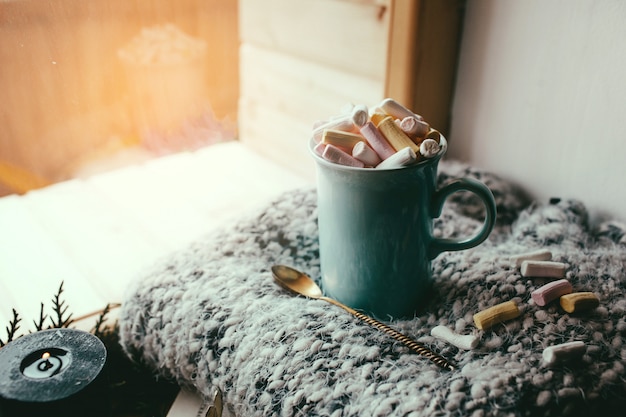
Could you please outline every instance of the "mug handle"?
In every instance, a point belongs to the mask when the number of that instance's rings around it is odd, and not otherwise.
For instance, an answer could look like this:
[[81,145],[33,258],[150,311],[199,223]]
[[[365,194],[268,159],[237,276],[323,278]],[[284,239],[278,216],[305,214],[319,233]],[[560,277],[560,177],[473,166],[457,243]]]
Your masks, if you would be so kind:
[[431,204],[431,216],[435,218],[441,215],[444,203],[448,196],[459,191],[468,191],[473,193],[481,199],[486,209],[486,216],[482,227],[478,233],[471,237],[454,239],[444,238],[433,238],[430,245],[429,252],[430,259],[434,258],[442,252],[447,251],[456,251],[468,249],[476,246],[486,240],[494,227],[497,213],[495,199],[490,189],[482,183],[476,180],[468,178],[460,178],[451,182],[439,190],[435,192]]

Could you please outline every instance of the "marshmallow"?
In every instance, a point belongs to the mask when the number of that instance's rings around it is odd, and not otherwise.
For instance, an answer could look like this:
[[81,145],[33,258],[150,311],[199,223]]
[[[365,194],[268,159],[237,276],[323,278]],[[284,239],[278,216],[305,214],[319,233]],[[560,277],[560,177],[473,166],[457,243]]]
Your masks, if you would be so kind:
[[328,130],[324,130],[322,138],[322,143],[331,144],[340,148],[348,150],[352,150],[352,149],[356,144],[364,139],[362,136],[354,133],[351,133],[338,130],[326,129]]
[[427,123],[421,120],[414,116],[410,116],[402,119],[399,125],[403,132],[413,139],[418,138],[424,138],[429,131],[431,127]]
[[413,150],[408,147],[402,149],[376,166],[376,169],[389,169],[398,168],[409,165],[413,164],[417,159],[417,155]]
[[575,313],[588,310],[595,308],[599,305],[599,299],[594,293],[590,292],[579,292],[563,295],[560,299],[560,304],[563,309],[564,310],[569,313]]
[[437,155],[441,149],[440,145],[434,140],[429,138],[422,141],[419,147],[419,151],[422,156],[426,158],[431,158]]
[[393,99],[391,98],[386,98],[380,103],[379,108],[383,110],[387,114],[394,117],[402,120],[407,117],[415,117],[421,119],[421,115],[420,117]]
[[343,165],[362,168],[365,166],[362,162],[354,158],[350,155],[335,146],[331,144],[327,144],[323,152],[322,157],[328,161]]
[[438,131],[434,129],[430,129],[429,131],[424,138],[425,139],[432,139],[436,141],[437,143],[441,143],[441,133]]
[[477,336],[473,335],[460,335],[454,332],[447,327],[439,325],[434,327],[431,331],[432,336],[445,341],[461,349],[468,350],[472,350],[478,346],[479,340]]
[[359,128],[366,124],[369,119],[369,112],[367,106],[363,105],[355,105],[351,112],[351,119],[354,125]]
[[419,147],[397,126],[392,117],[388,116],[380,122],[377,126],[380,131],[396,151],[400,150],[407,147],[411,148],[415,153],[419,153]]
[[383,161],[393,155],[395,151],[384,136],[380,132],[376,127],[373,122],[369,121],[360,130],[362,135],[364,136],[371,147],[378,155]]
[[520,267],[523,262],[527,260],[530,261],[550,261],[552,258],[552,254],[550,250],[544,249],[534,251],[516,255],[510,257],[511,262],[517,267]]
[[314,147],[314,151],[317,155],[322,156],[323,156],[323,153],[327,145],[327,144],[320,142]]
[[482,330],[486,330],[490,328],[494,325],[517,317],[521,314],[515,302],[513,301],[507,301],[481,311],[473,315],[473,319],[476,327]]
[[374,167],[381,163],[381,160],[377,153],[373,150],[363,141],[361,141],[354,146],[352,150],[352,156],[357,159],[363,162],[367,166]]
[[317,125],[313,130],[313,137],[317,142],[321,141],[324,131],[329,129],[342,131],[349,132],[355,132],[356,130],[351,116],[341,116],[341,117],[334,119],[322,124],[315,124]]
[[389,115],[383,111],[379,109],[376,109],[371,113],[370,118],[371,122],[372,122],[376,125],[378,125],[381,121],[387,117],[389,117]]
[[544,306],[556,299],[562,296],[567,294],[572,293],[573,289],[569,281],[565,279],[555,281],[551,282],[535,290],[531,294],[532,298],[538,306]]
[[523,277],[533,277],[556,278],[564,278],[565,275],[566,265],[560,262],[546,261],[540,261],[526,260],[522,262],[520,272]]
[[542,357],[547,364],[555,364],[555,363],[580,357],[585,353],[586,349],[585,343],[581,341],[574,341],[556,345],[550,346],[544,349],[542,353]]

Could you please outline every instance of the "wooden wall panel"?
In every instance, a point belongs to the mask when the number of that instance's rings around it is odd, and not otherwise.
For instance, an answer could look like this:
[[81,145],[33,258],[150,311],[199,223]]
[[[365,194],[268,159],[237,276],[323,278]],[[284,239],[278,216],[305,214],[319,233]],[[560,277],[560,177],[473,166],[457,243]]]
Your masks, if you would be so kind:
[[239,102],[240,115],[239,120],[239,129],[241,141],[248,147],[258,153],[268,158],[282,167],[287,168],[311,181],[314,177],[315,171],[313,161],[307,150],[307,141],[310,136],[311,129],[310,124],[296,121],[291,117],[273,108],[242,97]]
[[252,0],[240,0],[240,31],[242,42],[253,44],[309,61],[316,62],[345,71],[352,74],[367,76],[377,80],[384,79],[386,67],[386,54],[389,18],[388,12],[390,0],[349,1],[345,0],[268,0],[264,1]]
[[374,103],[383,95],[383,84],[380,80],[358,75],[334,68],[315,61],[306,60],[292,55],[250,44],[242,44],[240,51],[241,95],[246,99],[256,102],[261,106],[272,107],[299,122],[306,123],[309,127],[316,119],[324,119],[337,114],[348,103]]
[[314,172],[307,146],[314,121],[340,114],[342,108],[348,103],[377,103],[383,95],[383,83],[370,78],[352,74],[314,62],[308,61],[283,53],[265,49],[245,43],[241,48],[241,98],[239,102],[239,136],[242,141],[260,153],[270,157],[283,166],[290,167],[295,171],[310,178]]
[[388,41],[389,1],[303,0],[275,0],[267,2],[240,0],[240,23],[242,43],[240,50],[240,65],[239,136],[242,141],[259,152],[309,178],[313,178],[315,170],[307,145],[314,121],[337,115],[348,103],[372,105],[384,98],[386,61]]

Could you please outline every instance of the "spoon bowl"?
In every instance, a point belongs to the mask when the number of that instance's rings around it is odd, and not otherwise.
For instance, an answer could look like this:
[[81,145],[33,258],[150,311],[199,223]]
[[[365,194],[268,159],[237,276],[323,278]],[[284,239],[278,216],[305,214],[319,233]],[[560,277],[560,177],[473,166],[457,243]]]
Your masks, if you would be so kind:
[[398,341],[402,343],[414,352],[426,357],[443,369],[454,370],[455,368],[448,360],[435,353],[420,343],[413,340],[383,323],[377,320],[351,308],[331,298],[323,296],[320,287],[307,275],[293,268],[283,265],[273,265],[271,269],[274,280],[282,287],[295,294],[303,295],[310,298],[322,300],[330,303],[342,308],[366,323],[386,333]]
[[322,297],[322,292],[319,286],[308,276],[293,268],[283,265],[274,265],[272,268],[272,274],[277,283],[286,289],[298,294],[307,296],[311,298],[318,299]]

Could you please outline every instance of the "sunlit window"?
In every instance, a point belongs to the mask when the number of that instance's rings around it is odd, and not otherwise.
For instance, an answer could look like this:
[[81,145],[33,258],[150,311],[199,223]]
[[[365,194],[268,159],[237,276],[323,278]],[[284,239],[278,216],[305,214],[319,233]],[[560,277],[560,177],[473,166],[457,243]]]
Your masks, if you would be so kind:
[[165,154],[195,149],[235,138],[238,89],[237,1],[204,0],[156,1],[134,0],[89,1],[79,0],[0,0],[0,157],[0,195],[20,193],[52,183],[142,161]]

